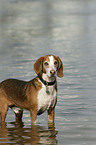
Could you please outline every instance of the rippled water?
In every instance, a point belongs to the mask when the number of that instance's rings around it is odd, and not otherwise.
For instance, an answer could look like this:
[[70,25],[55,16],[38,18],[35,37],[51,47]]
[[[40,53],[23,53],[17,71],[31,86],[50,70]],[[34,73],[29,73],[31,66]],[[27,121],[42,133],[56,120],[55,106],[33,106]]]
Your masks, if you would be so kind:
[[33,69],[33,65],[37,58],[43,55],[50,54],[58,55],[62,60],[64,64],[64,73],[65,75],[63,79],[58,78],[58,102],[56,107],[55,124],[55,130],[51,130],[47,128],[47,114],[45,113],[37,118],[37,125],[31,127],[30,116],[29,112],[25,110],[24,112],[22,124],[17,124],[14,118],[14,114],[9,108],[8,114],[6,120],[6,125],[3,124],[3,126],[0,130],[0,144],[4,143],[10,145],[10,144],[27,145],[31,144],[33,145],[37,144],[64,145],[96,145],[96,1],[94,0],[26,0],[0,0],[0,81],[9,78],[15,78],[25,80],[29,80],[35,77],[36,75]]

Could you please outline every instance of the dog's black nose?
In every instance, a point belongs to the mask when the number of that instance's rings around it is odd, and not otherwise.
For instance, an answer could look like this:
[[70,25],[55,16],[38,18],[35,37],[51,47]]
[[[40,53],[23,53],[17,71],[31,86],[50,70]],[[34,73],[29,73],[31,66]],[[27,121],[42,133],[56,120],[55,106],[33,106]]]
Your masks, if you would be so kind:
[[56,71],[52,70],[51,69],[50,74],[54,75],[56,73],[54,72]]

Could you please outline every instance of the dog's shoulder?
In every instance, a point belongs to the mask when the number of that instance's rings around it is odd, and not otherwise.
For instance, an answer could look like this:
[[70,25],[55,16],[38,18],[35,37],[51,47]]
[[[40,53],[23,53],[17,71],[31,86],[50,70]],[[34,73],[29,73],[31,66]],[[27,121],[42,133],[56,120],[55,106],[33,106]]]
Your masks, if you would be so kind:
[[37,90],[35,91],[39,91],[42,87],[42,83],[40,82],[38,77],[35,78],[30,81],[29,80],[28,86],[29,84],[29,90],[31,86],[32,90],[33,88]]

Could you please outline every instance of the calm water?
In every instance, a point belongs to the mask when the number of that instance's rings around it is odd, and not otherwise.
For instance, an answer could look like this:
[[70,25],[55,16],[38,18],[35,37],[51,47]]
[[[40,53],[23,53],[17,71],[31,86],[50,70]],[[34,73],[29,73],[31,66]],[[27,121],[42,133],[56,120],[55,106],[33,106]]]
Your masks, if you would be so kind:
[[37,58],[43,55],[50,54],[58,55],[62,60],[64,64],[64,73],[65,75],[63,79],[58,78],[58,102],[56,107],[55,126],[55,130],[53,131],[48,129],[47,124],[47,113],[45,112],[44,114],[37,118],[37,125],[32,127],[31,128],[30,116],[29,112],[25,110],[24,112],[22,124],[16,124],[14,118],[14,114],[9,108],[8,114],[6,120],[6,127],[0,128],[0,144],[4,143],[7,145],[13,144],[20,145],[34,145],[38,144],[51,145],[96,145],[96,0],[29,0],[0,0],[0,81],[9,78],[15,78],[25,80],[29,80],[36,76],[36,75],[33,69],[33,65]]

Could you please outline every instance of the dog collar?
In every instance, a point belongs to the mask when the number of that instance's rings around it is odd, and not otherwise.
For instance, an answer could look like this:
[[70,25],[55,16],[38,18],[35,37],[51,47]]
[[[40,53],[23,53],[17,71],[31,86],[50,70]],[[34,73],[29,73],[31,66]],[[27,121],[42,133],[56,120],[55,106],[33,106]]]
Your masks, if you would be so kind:
[[53,82],[49,82],[45,81],[42,77],[40,79],[42,83],[46,86],[51,86],[55,84],[56,82],[56,78]]

